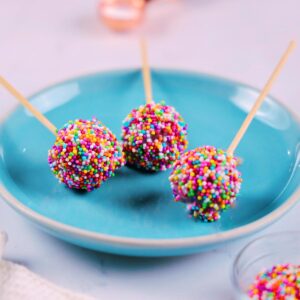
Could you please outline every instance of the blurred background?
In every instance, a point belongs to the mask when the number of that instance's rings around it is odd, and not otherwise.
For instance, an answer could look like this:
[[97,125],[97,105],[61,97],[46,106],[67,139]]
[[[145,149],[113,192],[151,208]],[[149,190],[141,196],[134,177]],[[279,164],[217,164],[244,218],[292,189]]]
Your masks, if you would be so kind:
[[[300,44],[300,0],[151,0],[136,6],[133,12],[128,7],[122,10],[108,1],[90,0],[0,0],[0,72],[27,96],[42,88],[65,79],[93,72],[140,66],[138,38],[144,35],[148,40],[150,62],[152,67],[179,69],[210,73],[236,80],[261,88],[290,40],[295,38]],[[11,259],[28,265],[32,270],[62,286],[105,299],[137,299],[232,299],[232,289],[230,281],[231,262],[237,251],[250,239],[245,239],[209,253],[177,258],[149,259],[119,257],[81,249],[57,240],[45,234],[26,222],[1,201],[0,206],[0,227],[8,231],[10,238],[6,255]],[[300,51],[298,46],[271,93],[299,115],[300,109]],[[259,234],[281,230],[298,228],[299,205],[277,223]],[[15,100],[11,102],[0,100],[0,110],[2,115],[16,105]],[[115,17],[127,20],[133,17],[133,22],[116,23]],[[0,90],[0,98],[5,93]]]
[[[1,73],[6,76],[28,95],[46,85],[71,77],[91,72],[118,68],[139,67],[140,61],[137,39],[140,35],[145,35],[149,41],[149,53],[152,66],[159,67],[185,69],[216,74],[245,82],[259,87],[263,85],[274,64],[290,39],[300,38],[300,5],[298,0],[254,0],[250,1],[230,0],[153,0],[147,1],[142,21],[129,31],[116,32],[106,26],[101,17],[99,0],[53,0],[49,1],[27,0],[0,0],[0,57]],[[282,99],[296,100],[300,87],[293,82],[294,78],[283,77],[282,81],[274,87],[273,94]],[[284,72],[290,76],[300,70],[300,57],[297,52],[291,59]],[[300,106],[296,104],[298,111]]]

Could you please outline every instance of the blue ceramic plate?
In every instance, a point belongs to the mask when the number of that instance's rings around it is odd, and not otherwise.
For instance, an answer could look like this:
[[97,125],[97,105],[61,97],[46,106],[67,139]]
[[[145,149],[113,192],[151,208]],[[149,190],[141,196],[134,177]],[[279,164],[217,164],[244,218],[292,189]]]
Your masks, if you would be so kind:
[[[99,189],[90,193],[82,193],[67,189],[64,185],[59,184],[51,173],[47,163],[47,152],[54,142],[54,136],[22,107],[18,107],[1,125],[0,138],[0,164],[1,194],[13,208],[51,234],[75,244],[92,249],[127,255],[146,256],[180,255],[204,250],[218,246],[225,242],[254,232],[276,220],[290,208],[300,197],[299,183],[300,179],[299,157],[300,128],[299,123],[292,114],[272,98],[268,98],[262,107],[236,152],[244,161],[240,167],[244,181],[236,207],[224,213],[221,220],[215,223],[207,223],[195,222],[187,217],[184,205],[173,202],[168,179],[170,171],[153,174],[142,173],[125,167]],[[231,141],[257,96],[257,90],[245,85],[215,77],[178,71],[153,70],[153,88],[156,101],[165,100],[167,104],[175,106],[189,125],[189,149],[203,145],[213,145],[226,149]],[[131,109],[143,103],[144,98],[141,74],[138,70],[129,70],[97,74],[70,80],[46,89],[31,97],[31,102],[59,128],[70,119],[96,117],[103,121],[116,135],[120,136],[121,122]]]

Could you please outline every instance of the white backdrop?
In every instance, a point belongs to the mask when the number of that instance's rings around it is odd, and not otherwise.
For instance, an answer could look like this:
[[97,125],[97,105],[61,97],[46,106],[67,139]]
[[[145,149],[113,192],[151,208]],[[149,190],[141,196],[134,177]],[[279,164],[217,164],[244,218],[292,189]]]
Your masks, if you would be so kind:
[[[113,34],[99,22],[96,11],[97,0],[53,0],[49,1],[27,0],[0,0],[0,74],[5,76],[27,95],[55,82],[82,74],[115,68],[135,67],[139,65],[139,55],[136,37],[141,33],[145,33],[149,40],[151,65],[160,67],[179,68],[217,74],[261,87],[291,38],[300,41],[300,0],[253,0],[249,1],[233,0],[156,0],[149,5],[147,22],[136,31],[125,34]],[[231,263],[237,252],[249,239],[245,239],[208,253],[176,258],[147,259],[121,257],[89,251],[62,242],[40,231],[14,212],[4,202],[0,200],[0,228],[8,232],[10,239],[5,257],[26,265],[35,272],[64,287],[102,299],[217,299],[230,300],[233,294],[230,279]],[[294,52],[271,93],[296,112],[300,112],[300,46]],[[259,234],[299,228],[299,204],[278,222]],[[2,115],[17,103],[0,90],[0,110]]]

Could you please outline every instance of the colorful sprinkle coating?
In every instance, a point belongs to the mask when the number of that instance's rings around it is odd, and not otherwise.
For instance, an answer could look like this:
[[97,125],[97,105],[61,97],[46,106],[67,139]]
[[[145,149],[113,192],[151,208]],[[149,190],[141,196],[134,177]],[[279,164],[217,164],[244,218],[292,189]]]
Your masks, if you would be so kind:
[[261,271],[256,277],[254,282],[248,290],[248,294],[250,299],[259,300],[293,300],[300,299],[300,265],[284,264],[278,264],[267,270]]
[[63,126],[57,133],[57,137],[54,146],[48,151],[48,160],[50,168],[59,181],[64,183],[70,188],[80,189],[90,191],[101,186],[102,182],[114,175],[115,170],[121,167],[124,163],[124,159],[121,146],[112,132],[99,121],[94,118],[91,120],[84,120],[78,119],[74,121],[70,121]]
[[205,222],[212,222],[220,219],[220,213],[233,206],[240,189],[242,180],[240,172],[236,169],[237,165],[237,158],[227,155],[225,151],[216,148],[212,146],[203,146],[187,152],[182,155],[181,159],[174,164],[174,168],[169,179],[171,183],[171,187],[176,201],[187,203],[187,209],[190,216]]
[[187,126],[180,114],[171,106],[164,105],[163,103],[141,105],[138,109],[133,109],[123,122],[122,132],[123,148],[127,163],[146,170],[155,171],[165,170],[171,167],[187,147]]

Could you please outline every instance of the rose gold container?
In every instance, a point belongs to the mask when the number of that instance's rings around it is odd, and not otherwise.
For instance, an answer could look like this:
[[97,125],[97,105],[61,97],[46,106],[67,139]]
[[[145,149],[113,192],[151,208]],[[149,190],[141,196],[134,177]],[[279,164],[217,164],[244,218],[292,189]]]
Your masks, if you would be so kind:
[[144,14],[145,0],[101,0],[99,8],[101,17],[104,23],[109,27],[115,30],[119,31],[123,31],[131,29],[135,27],[139,23],[140,23],[143,18]]

